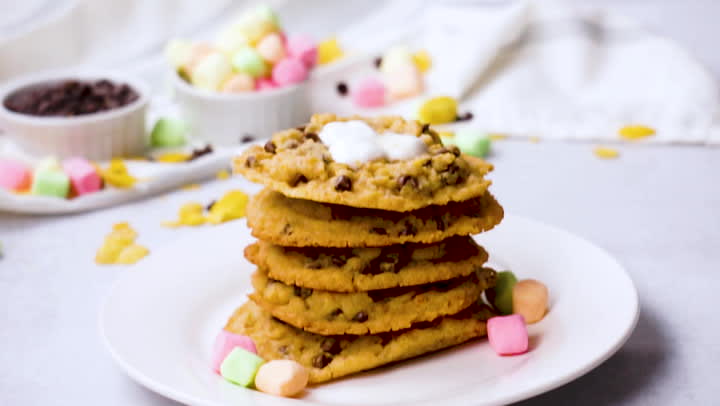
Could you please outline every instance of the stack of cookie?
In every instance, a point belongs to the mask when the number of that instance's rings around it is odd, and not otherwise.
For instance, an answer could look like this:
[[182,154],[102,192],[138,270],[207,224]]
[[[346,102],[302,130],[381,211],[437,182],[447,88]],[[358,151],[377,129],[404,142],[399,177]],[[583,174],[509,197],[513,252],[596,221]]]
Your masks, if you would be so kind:
[[248,224],[259,241],[247,247],[244,255],[257,266],[250,300],[237,310],[227,324],[226,330],[251,337],[263,359],[293,359],[309,369],[312,384],[455,345],[485,334],[485,321],[490,315],[480,302],[482,291],[494,285],[495,272],[483,266],[489,256],[469,235],[489,230],[502,220],[503,209],[487,191],[490,182],[483,177],[493,168],[482,160],[461,155],[455,147],[444,147],[436,133],[425,125],[395,117],[367,119],[358,117],[338,118],[333,115],[315,115],[308,125],[276,134],[264,147],[251,147],[235,160],[235,170],[266,187],[248,203]]

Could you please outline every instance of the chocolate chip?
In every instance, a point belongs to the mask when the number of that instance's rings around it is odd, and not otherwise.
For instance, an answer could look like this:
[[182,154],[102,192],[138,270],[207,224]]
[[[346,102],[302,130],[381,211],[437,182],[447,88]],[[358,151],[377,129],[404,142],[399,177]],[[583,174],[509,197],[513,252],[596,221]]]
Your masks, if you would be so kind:
[[249,134],[243,134],[245,135],[241,136],[240,141],[242,143],[247,143],[251,142],[255,140],[255,137]]
[[326,318],[329,320],[332,320],[343,313],[343,312],[340,308],[335,308],[331,313],[330,312]]
[[328,354],[323,352],[313,358],[312,363],[313,367],[321,369],[328,365],[332,360],[332,356]]
[[288,149],[296,149],[299,145],[298,141],[292,140],[283,145]]
[[268,141],[264,146],[264,150],[269,153],[273,153],[273,155],[276,151],[276,146],[272,141]]
[[341,176],[336,177],[334,181],[334,187],[336,191],[351,191],[352,189],[352,181],[348,176],[344,175],[339,175]]
[[403,175],[398,178],[397,182],[399,187],[402,189],[405,185],[409,185],[415,189],[417,189],[419,185],[416,177],[409,175]]
[[468,121],[473,119],[473,117],[474,117],[472,112],[467,112],[465,113],[456,117],[456,121]]
[[348,89],[349,91],[347,84],[344,82],[338,82],[336,86],[336,89],[339,95],[342,96],[346,96],[348,93]]
[[363,311],[360,311],[354,315],[352,319],[352,321],[357,322],[361,322],[359,323],[366,322],[368,319],[368,315],[367,313]]
[[340,340],[332,337],[328,337],[323,339],[320,345],[322,350],[333,355],[339,354],[342,350],[340,343]]
[[370,229],[370,233],[380,235],[386,235],[388,234],[386,229],[378,227],[374,227]]
[[411,256],[406,249],[401,246],[388,246],[390,247],[383,248],[380,254],[369,262],[364,268],[360,270],[360,274],[368,274],[375,275],[387,272],[397,272],[408,264],[411,260]]
[[256,160],[255,156],[251,155],[247,157],[245,163],[245,167],[249,168],[253,167],[256,162]]
[[305,299],[311,296],[313,292],[313,290],[311,289],[297,286],[293,286],[293,291],[294,295],[302,298]]
[[303,183],[307,183],[308,179],[302,174],[299,174],[294,177],[293,177],[289,183],[290,187],[296,187],[298,184]]
[[212,200],[206,207],[205,209],[206,211],[210,211],[215,204],[216,204],[216,200]]
[[304,135],[305,138],[320,143],[321,141],[319,137],[316,133],[310,132]]
[[347,261],[345,258],[346,257],[334,255],[332,256],[331,257],[331,263],[337,267],[341,267],[345,265]]
[[323,268],[323,265],[321,261],[319,260],[313,260],[306,265],[306,268],[311,269],[319,269]]
[[412,224],[408,221],[406,221],[405,224],[404,229],[400,231],[399,235],[402,236],[415,236],[417,233],[417,228]]
[[191,155],[188,159],[188,161],[192,161],[201,157],[205,155],[211,154],[213,152],[213,148],[210,144],[206,144],[206,146],[202,148],[197,148],[192,151]]
[[426,124],[428,123],[424,124],[423,125],[421,131],[422,134],[428,133],[430,128],[430,124]]
[[291,235],[293,231],[292,230],[292,226],[288,223],[286,223],[283,228],[281,232],[284,235]]
[[379,69],[382,63],[382,57],[376,57],[375,59],[374,57],[373,63],[375,68]]

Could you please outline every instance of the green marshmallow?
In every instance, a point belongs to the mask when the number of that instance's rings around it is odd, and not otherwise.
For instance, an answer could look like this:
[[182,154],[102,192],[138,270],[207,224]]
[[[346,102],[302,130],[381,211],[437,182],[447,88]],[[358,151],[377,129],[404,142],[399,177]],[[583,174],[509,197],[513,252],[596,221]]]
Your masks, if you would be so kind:
[[484,158],[489,154],[491,146],[491,141],[487,134],[477,129],[468,128],[466,129],[462,129],[456,132],[453,143],[459,147],[463,153],[474,156]]
[[68,176],[63,172],[50,169],[35,170],[31,189],[31,193],[35,195],[54,196],[54,197],[65,198],[68,196],[70,189],[70,181]]
[[245,73],[255,78],[267,76],[268,71],[268,67],[259,53],[254,49],[250,47],[243,47],[237,52],[235,54],[232,59],[232,65],[237,71]]
[[261,20],[267,21],[277,28],[281,27],[280,26],[279,20],[277,15],[272,8],[266,5],[260,5],[255,8],[252,12],[252,16]]
[[186,134],[188,130],[187,126],[184,121],[178,119],[166,118],[160,118],[155,124],[152,130],[150,139],[152,147],[177,147],[185,145],[186,141]]
[[35,166],[35,171],[62,171],[60,163],[56,157],[47,157],[39,161]]
[[245,387],[249,387],[254,384],[254,380],[257,372],[260,367],[265,361],[260,357],[253,353],[239,347],[237,347],[229,353],[220,366],[220,370],[221,376],[232,383]]
[[513,313],[513,286],[517,283],[517,279],[511,271],[503,271],[497,273],[495,288],[486,291],[486,295],[488,299],[501,314],[506,315]]

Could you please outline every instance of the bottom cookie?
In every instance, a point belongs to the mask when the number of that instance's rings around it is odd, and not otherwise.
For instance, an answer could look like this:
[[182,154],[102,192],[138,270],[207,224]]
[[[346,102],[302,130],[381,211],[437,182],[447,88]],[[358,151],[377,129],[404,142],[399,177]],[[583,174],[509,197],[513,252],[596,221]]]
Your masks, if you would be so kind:
[[298,329],[278,320],[255,304],[249,301],[235,311],[225,327],[229,332],[250,336],[254,341],[259,355],[267,360],[280,359],[293,359],[309,369],[311,383],[320,383],[394,362],[414,357],[459,344],[486,334],[486,320],[493,315],[485,307],[475,307],[454,315],[440,318],[430,322],[415,323],[411,328],[399,331],[361,336],[344,335],[334,336],[322,336]]

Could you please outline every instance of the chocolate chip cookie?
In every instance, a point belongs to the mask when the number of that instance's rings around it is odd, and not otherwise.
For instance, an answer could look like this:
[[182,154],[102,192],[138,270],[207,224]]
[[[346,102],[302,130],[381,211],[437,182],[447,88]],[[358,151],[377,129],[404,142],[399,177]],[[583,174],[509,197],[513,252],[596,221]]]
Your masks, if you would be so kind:
[[465,201],[453,202],[443,206],[434,205],[404,213],[320,203],[287,197],[266,187],[251,199],[247,208],[247,221],[253,235],[259,239],[283,246],[362,247],[384,246],[408,242],[433,243],[455,235],[464,236],[490,230],[502,220],[504,213],[502,208],[490,193]]
[[488,255],[483,248],[477,245],[470,236],[450,238],[434,244],[415,244],[409,243],[384,247],[354,248],[284,247],[262,241],[257,242],[245,248],[245,256],[251,262],[266,270],[269,277],[289,285],[297,285],[312,289],[340,292],[355,292],[425,284],[469,275],[480,268],[487,261]]
[[295,328],[275,318],[252,302],[247,302],[235,311],[225,327],[230,332],[249,336],[254,340],[259,355],[267,360],[280,359],[292,359],[308,368],[310,375],[310,383],[320,383],[397,361],[410,358],[462,343],[486,334],[486,320],[493,314],[485,307],[471,307],[460,313],[444,317],[428,322],[415,323],[410,328],[395,332],[361,336],[348,335],[322,336]]
[[[434,130],[415,121],[407,121],[399,117],[384,117],[372,118],[352,117],[340,118],[330,114],[316,114],[305,127],[278,132],[263,146],[252,146],[234,160],[234,170],[252,181],[260,183],[289,197],[350,206],[405,212],[432,205],[444,205],[450,202],[466,201],[484,194],[491,182],[483,177],[492,169],[492,165],[480,159],[460,154],[458,147],[443,147],[440,138]],[[356,167],[335,161],[327,147],[318,135],[326,124],[334,121],[362,120],[374,129],[381,138],[385,132],[414,135],[422,140],[426,147],[426,152],[413,158],[402,160],[377,159],[362,163]]]
[[495,272],[489,269],[481,269],[477,274],[430,284],[352,293],[342,293],[318,290],[285,284],[269,278],[265,272],[260,270],[254,274],[252,280],[255,290],[249,296],[254,302],[279,319],[299,328],[322,335],[343,334],[353,334],[358,335],[400,330],[410,327],[413,323],[432,320],[445,315],[454,314],[478,302],[482,291],[495,285]]

